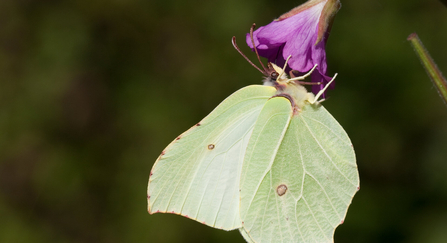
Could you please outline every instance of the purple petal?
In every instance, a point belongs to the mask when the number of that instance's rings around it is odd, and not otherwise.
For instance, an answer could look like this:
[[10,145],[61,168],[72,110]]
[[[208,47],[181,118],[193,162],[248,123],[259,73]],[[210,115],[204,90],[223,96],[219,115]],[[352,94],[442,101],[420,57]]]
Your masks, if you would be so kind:
[[[326,41],[324,39],[320,41],[318,38],[319,21],[324,7],[327,1],[322,1],[307,8],[301,8],[281,20],[276,20],[265,26],[258,28],[253,34],[254,42],[260,56],[266,57],[268,61],[276,64],[279,66],[283,66],[287,58],[291,56],[288,63],[288,69],[298,70],[301,73],[305,73],[311,70],[315,64],[319,64],[311,76],[312,82],[320,82],[322,85],[316,85],[311,88],[315,94],[324,87],[332,78],[326,76],[327,66],[326,60],[325,45]],[[253,49],[252,41],[248,33],[246,39],[247,44]]]

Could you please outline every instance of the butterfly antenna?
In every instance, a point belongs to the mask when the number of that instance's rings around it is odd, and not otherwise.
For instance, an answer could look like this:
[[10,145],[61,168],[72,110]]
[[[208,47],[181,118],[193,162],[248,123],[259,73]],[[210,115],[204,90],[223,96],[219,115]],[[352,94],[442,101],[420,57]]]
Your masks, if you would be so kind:
[[249,59],[248,58],[246,55],[244,55],[236,43],[236,38],[237,37],[233,36],[232,41],[232,43],[234,47],[239,53],[241,55],[254,67],[262,73],[265,74],[265,71],[263,71],[257,66]]
[[[285,62],[284,66],[280,74],[278,76],[278,80],[280,76],[281,77],[285,72],[285,70],[287,66],[287,64],[289,60],[289,59],[293,56],[289,55]],[[290,79],[289,80],[290,82]]]
[[250,36],[253,46],[254,49],[259,62],[260,62],[260,63],[262,67],[265,71],[262,73],[268,73],[268,70],[264,65],[261,60],[255,44],[253,36],[254,29],[256,25],[254,22],[250,29]]

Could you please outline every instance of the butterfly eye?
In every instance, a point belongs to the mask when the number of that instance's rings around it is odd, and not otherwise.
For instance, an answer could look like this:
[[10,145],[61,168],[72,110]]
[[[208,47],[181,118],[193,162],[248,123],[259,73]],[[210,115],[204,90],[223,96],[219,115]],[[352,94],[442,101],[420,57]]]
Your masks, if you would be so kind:
[[278,78],[279,74],[275,71],[271,73],[270,76],[273,80],[276,80]]

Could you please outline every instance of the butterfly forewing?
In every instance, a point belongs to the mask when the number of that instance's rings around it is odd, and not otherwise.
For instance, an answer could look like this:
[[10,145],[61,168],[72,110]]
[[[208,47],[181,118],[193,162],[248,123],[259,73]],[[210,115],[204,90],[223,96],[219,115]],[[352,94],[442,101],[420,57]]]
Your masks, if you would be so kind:
[[150,175],[148,190],[148,205],[150,213],[164,212],[180,214],[213,227],[229,230],[242,226],[239,214],[239,181],[242,164],[249,139],[258,116],[265,103],[275,92],[275,88],[264,86],[255,85],[243,88],[233,94],[225,100],[211,113],[199,123],[181,135],[165,149],[154,165]]

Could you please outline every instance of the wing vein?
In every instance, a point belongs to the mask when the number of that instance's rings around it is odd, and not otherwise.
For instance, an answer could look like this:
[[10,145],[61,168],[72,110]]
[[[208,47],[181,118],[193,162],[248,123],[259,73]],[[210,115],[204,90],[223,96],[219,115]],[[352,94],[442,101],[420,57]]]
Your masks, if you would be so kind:
[[[320,183],[312,174],[308,173],[306,174],[313,179],[319,186],[323,191],[333,210],[337,215],[339,218],[340,220],[341,218],[341,217],[337,210],[335,208],[332,202],[325,189]],[[327,220],[331,225],[331,226],[335,227],[337,225],[332,225],[331,221],[326,217],[326,214],[324,214],[324,215]]]
[[348,143],[337,134],[330,128],[320,121],[316,119],[309,117],[305,115],[302,116],[307,118],[306,119],[312,120],[318,123],[326,128],[340,140],[340,141],[349,146],[351,146],[351,143]]
[[305,120],[303,118],[303,121],[307,128],[309,132],[317,143],[318,145],[324,153],[329,160],[330,160],[332,164],[343,177],[350,183],[355,186],[357,185],[354,183],[349,179],[347,177],[334,162],[325,149],[320,143],[320,142],[316,137],[314,133],[313,133]]
[[[264,171],[263,176],[262,178],[266,178],[265,177],[270,170],[275,157],[276,157],[279,147],[279,146],[281,143],[280,141],[277,146],[273,152],[273,154],[270,160],[269,166],[268,166],[266,171]],[[253,201],[256,193],[257,193],[262,182],[262,180],[260,180],[260,181],[256,187],[255,190],[255,192],[250,200],[247,208],[249,209],[250,208]],[[261,134],[263,130],[264,131],[266,126],[272,118],[280,115],[287,114],[289,114],[284,112],[285,113],[279,113],[272,116],[271,116],[263,126],[261,130]],[[248,161],[247,168],[248,168],[252,159],[253,152],[250,156],[250,158]],[[258,142],[260,136],[259,135],[256,139],[256,140],[254,143],[254,147],[256,147],[256,145]],[[281,137],[280,140],[281,141],[284,137],[285,131],[288,129],[284,129]],[[244,177],[245,177],[248,170],[249,169],[246,169]],[[290,123],[290,118],[289,121]]]
[[[301,159],[301,163],[303,168],[303,174],[301,183],[301,187],[300,194],[298,198],[295,203],[295,219],[297,223],[297,225],[299,225],[296,211],[298,202],[303,199],[302,196],[303,195],[304,183],[306,172],[305,164],[303,158],[302,154],[301,145],[298,134],[297,130],[293,130],[295,131],[295,137],[298,144],[299,154]],[[304,236],[300,229],[300,227],[298,227],[298,230],[303,240],[304,243],[305,241]]]
[[[222,125],[217,128],[224,126],[229,127],[230,127],[235,124],[239,122],[238,121],[242,120],[239,124],[239,125],[249,117],[246,112],[238,117],[235,122],[228,124],[230,125],[224,125],[227,123],[222,123]],[[187,190],[186,195],[181,208],[180,212],[182,212],[187,199],[191,191],[192,186],[193,182],[191,181]],[[211,132],[200,144],[198,149],[194,150],[193,151],[188,159],[193,155],[195,151],[200,150],[200,145],[204,145],[203,141],[207,141],[208,139],[212,134]],[[210,160],[208,165],[206,165],[206,169],[203,172],[200,178],[203,178],[204,175],[207,170],[209,165],[211,164],[215,157],[215,155],[212,160]],[[202,164],[203,162],[203,155],[204,153],[202,151],[201,156],[197,156],[201,159],[198,159],[199,163],[199,165]],[[194,176],[191,178],[195,178],[198,174],[199,169],[198,169],[200,166],[198,166],[196,170],[194,172]],[[179,184],[178,182],[176,189],[175,188],[174,192],[176,191]],[[202,197],[201,201],[202,199],[203,201],[203,195]],[[197,213],[197,215],[199,211],[198,209]],[[218,153],[221,154],[223,153]]]
[[323,233],[325,233],[322,228],[320,224],[316,218],[314,213],[311,208],[307,202],[307,201],[303,196],[303,199],[312,216],[312,217],[317,225],[321,232],[327,240],[329,240],[325,234]]

